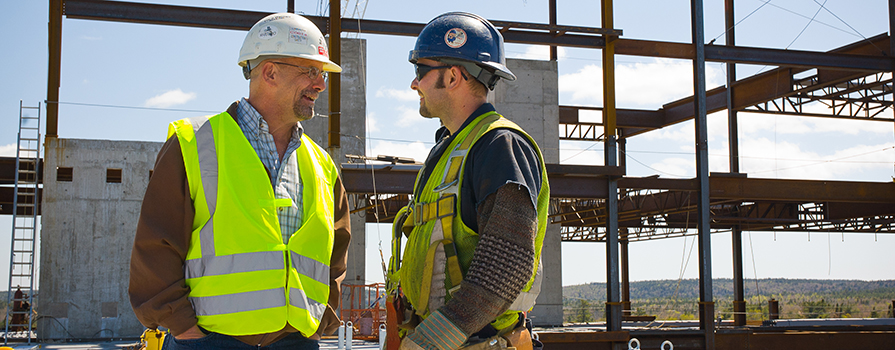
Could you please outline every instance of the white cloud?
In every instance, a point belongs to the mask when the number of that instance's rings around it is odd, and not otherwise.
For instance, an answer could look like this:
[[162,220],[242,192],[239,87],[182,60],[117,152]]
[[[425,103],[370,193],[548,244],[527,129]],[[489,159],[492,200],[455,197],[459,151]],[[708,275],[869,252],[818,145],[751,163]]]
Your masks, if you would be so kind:
[[746,138],[741,140],[741,169],[751,177],[830,180],[834,179],[841,180],[886,181],[880,174],[891,174],[895,160],[895,151],[892,144],[866,145],[859,145],[845,149],[839,150],[831,154],[821,154],[801,149],[803,145],[787,142],[777,142],[764,138]]
[[[513,58],[535,60],[550,60],[550,47],[541,45],[530,45],[526,47],[526,51],[523,53],[511,51],[507,51],[507,58]],[[565,47],[558,47],[557,54],[560,59],[567,58]]]
[[688,158],[668,157],[670,158],[665,158],[659,162],[651,164],[648,166],[659,172],[662,177],[683,178],[687,178],[695,176],[695,160],[692,158]]
[[587,143],[579,142],[563,141],[560,145],[560,163],[565,164],[590,165],[600,165],[604,164],[603,147],[602,143],[597,144],[593,143],[589,143],[594,147],[581,147]]
[[387,98],[396,99],[400,101],[419,101],[419,94],[415,91],[409,88],[405,89],[395,89],[382,87],[376,91],[376,97],[383,98]]
[[196,98],[196,93],[190,92],[186,93],[179,89],[171,90],[148,99],[144,104],[145,107],[162,108],[166,108],[184,104]]
[[4,145],[0,146],[0,156],[4,156],[15,157],[16,155],[16,151],[17,149],[16,144],[12,144]]
[[587,65],[576,73],[560,75],[559,80],[559,92],[572,92],[572,101],[586,101],[595,104],[599,104],[602,100],[603,87],[602,84],[602,67],[595,65]]
[[[689,61],[658,58],[650,62],[641,62],[626,64],[616,64],[616,90],[617,102],[619,106],[631,106],[657,108],[664,103],[692,95],[693,88],[692,77],[692,65]],[[602,104],[602,67],[598,65],[588,65],[577,72],[559,76],[559,92],[571,92],[573,101],[592,104]],[[706,66],[706,80],[707,86],[713,86],[720,85],[725,73],[719,68],[711,66]]]
[[419,110],[416,108],[412,108],[400,105],[395,108],[398,112],[399,117],[397,126],[405,127],[414,124],[418,123],[426,119],[419,114]]
[[372,143],[372,149],[371,153],[376,156],[383,155],[412,158],[418,162],[423,162],[428,154],[430,149],[430,147],[419,141],[410,143],[386,141],[376,141]]
[[368,112],[366,118],[365,117],[366,123],[366,131],[369,132],[375,132],[380,131],[379,127],[378,126],[378,120],[376,115],[375,112]]

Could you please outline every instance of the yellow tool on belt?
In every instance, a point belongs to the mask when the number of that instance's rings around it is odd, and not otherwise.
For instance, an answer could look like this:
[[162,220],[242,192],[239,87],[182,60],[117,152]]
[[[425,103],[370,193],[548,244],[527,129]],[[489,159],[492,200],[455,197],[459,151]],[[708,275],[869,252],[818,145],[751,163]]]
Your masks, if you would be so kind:
[[167,332],[161,331],[157,329],[146,329],[143,333],[140,338],[142,345],[141,349],[150,350],[161,350],[165,336],[167,335]]

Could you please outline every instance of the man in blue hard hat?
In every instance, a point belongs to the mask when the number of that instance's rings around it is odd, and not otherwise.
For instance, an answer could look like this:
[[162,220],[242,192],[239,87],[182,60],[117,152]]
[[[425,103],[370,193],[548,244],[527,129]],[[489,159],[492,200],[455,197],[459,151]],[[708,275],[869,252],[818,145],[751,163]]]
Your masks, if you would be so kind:
[[[420,114],[425,118],[439,118],[443,126],[436,133],[436,143],[417,177],[412,202],[397,214],[389,286],[398,302],[413,312],[398,313],[403,319],[401,349],[497,349],[509,347],[533,349],[530,332],[525,326],[525,313],[533,307],[541,282],[540,254],[546,226],[549,191],[543,158],[534,140],[518,126],[500,115],[486,99],[500,79],[515,80],[515,76],[506,66],[502,35],[490,22],[475,14],[452,12],[437,16],[423,28],[408,59],[415,66],[416,76],[410,85],[420,96]],[[403,257],[399,256],[403,236],[407,237]]]

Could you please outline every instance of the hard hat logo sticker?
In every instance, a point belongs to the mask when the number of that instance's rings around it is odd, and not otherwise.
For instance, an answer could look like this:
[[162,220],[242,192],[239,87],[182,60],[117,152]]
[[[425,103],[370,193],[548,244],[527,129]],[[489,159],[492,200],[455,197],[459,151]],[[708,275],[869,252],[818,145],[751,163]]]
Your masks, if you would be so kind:
[[290,43],[304,44],[308,42],[308,33],[304,30],[300,28],[291,28],[289,33],[289,37],[288,39]]
[[466,43],[467,39],[467,34],[463,29],[459,28],[451,28],[445,35],[444,40],[447,45],[452,48],[460,48]]
[[258,35],[260,39],[268,40],[274,37],[278,34],[278,30],[276,26],[268,25],[259,30]]

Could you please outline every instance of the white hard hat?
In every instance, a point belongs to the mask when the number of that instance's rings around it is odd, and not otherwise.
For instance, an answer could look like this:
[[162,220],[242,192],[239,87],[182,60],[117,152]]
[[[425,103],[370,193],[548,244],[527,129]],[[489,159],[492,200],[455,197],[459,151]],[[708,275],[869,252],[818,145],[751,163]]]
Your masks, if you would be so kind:
[[254,25],[247,34],[239,54],[238,64],[242,67],[247,80],[251,70],[256,62],[249,62],[258,58],[295,57],[323,62],[323,71],[338,73],[342,71],[341,67],[329,59],[329,53],[326,39],[316,25],[308,19],[293,13],[277,13],[266,16]]

